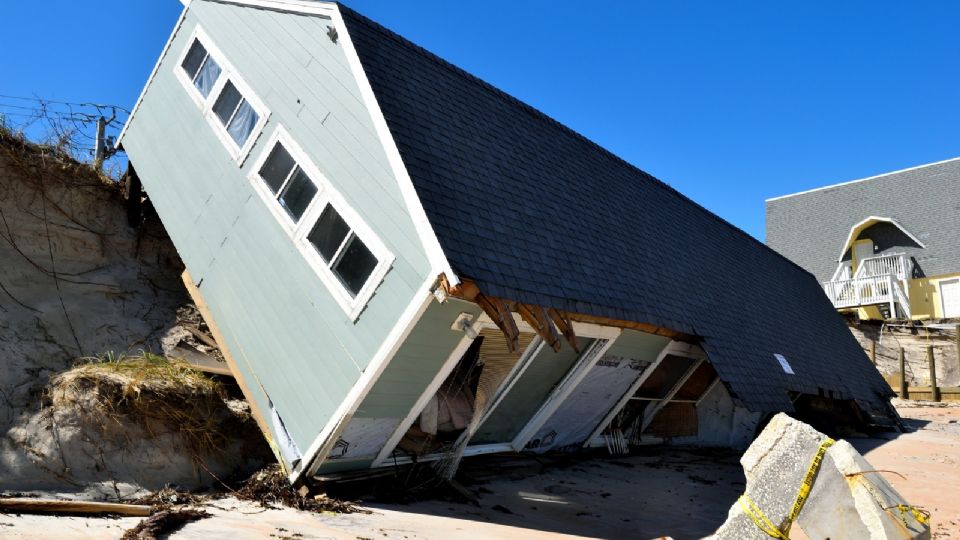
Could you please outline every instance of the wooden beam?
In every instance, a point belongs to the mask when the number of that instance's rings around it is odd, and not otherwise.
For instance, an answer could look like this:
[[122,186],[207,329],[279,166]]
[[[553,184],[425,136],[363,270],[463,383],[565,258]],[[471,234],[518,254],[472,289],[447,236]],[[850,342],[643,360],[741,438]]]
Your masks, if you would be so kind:
[[480,293],[475,296],[475,301],[484,311],[503,333],[507,339],[508,350],[512,353],[519,351],[519,330],[514,320],[510,309],[505,300],[499,298],[491,297]]
[[4,499],[0,498],[0,511],[7,513],[52,513],[75,514],[112,514],[143,517],[151,515],[152,508],[148,505],[139,505],[112,503],[79,501],[54,500],[29,498],[16,498]]
[[561,348],[561,340],[557,330],[551,321],[545,308],[538,306],[517,303],[516,307],[518,312],[522,319],[530,325],[544,341],[547,345],[551,347],[555,352],[559,352]]
[[576,340],[576,336],[572,322],[563,314],[555,309],[549,308],[547,312],[553,322],[574,350],[579,353],[580,351]]
[[564,315],[572,321],[582,322],[635,330],[647,333],[671,338],[673,340],[688,343],[699,343],[699,338],[693,335],[650,324],[596,316],[569,312],[564,312]]
[[[575,335],[573,329],[572,321],[595,324],[625,329],[630,329],[670,338],[672,340],[687,343],[696,343],[700,341],[698,337],[690,334],[651,324],[556,310],[557,309],[547,309],[548,316],[563,336],[576,349]],[[477,298],[484,295],[476,282],[468,278],[461,278],[461,283],[456,287],[451,287],[444,276],[440,276],[440,283],[447,295],[453,297],[473,302],[480,304]],[[518,308],[519,313],[527,323],[536,328],[524,315]],[[546,336],[541,335],[545,340],[549,342]],[[517,307],[525,304],[517,303]],[[511,301],[505,301],[509,305]]]

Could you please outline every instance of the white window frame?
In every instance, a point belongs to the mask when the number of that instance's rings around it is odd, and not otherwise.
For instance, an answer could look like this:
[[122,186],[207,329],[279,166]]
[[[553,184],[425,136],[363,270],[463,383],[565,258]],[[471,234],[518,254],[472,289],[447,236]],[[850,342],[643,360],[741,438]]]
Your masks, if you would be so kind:
[[[249,155],[263,131],[271,113],[257,95],[243,79],[205,31],[198,25],[191,34],[174,67],[175,76],[185,88],[189,96],[201,110],[207,122],[236,163],[240,166]],[[232,82],[241,95],[257,113],[258,120],[243,146],[239,146],[230,135],[226,127],[216,115],[213,108],[228,81]],[[186,73],[182,65],[194,42],[198,41],[206,49],[207,53],[221,68],[220,75],[207,97],[203,96]]]
[[[350,319],[355,322],[364,309],[392,266],[395,257],[355,210],[348,203],[290,135],[282,125],[278,125],[262,149],[247,177],[255,190],[293,241],[298,250],[314,270],[334,298]],[[332,265],[336,257],[328,265],[307,238],[327,205],[331,205],[351,229],[352,233],[367,247],[377,260],[376,266],[359,292],[354,296],[333,272]],[[297,164],[316,185],[317,192],[298,222],[294,224],[291,217],[280,204],[276,195],[272,193],[259,173],[277,143],[281,144]]]

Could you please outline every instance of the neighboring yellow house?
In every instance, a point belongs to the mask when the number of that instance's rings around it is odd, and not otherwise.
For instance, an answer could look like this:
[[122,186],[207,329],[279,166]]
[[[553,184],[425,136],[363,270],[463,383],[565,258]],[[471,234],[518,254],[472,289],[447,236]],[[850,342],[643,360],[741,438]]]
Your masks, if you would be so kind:
[[940,162],[767,200],[767,244],[818,277],[829,300],[842,312],[857,312],[861,319],[906,319],[919,320],[960,318],[960,158]]

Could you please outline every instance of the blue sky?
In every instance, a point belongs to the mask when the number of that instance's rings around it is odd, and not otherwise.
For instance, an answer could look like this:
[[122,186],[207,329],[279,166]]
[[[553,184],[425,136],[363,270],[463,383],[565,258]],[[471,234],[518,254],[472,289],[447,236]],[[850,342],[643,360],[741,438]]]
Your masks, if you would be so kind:
[[[960,3],[943,1],[786,2],[494,1],[483,2],[355,0],[348,5],[549,114],[671,185],[751,234],[763,239],[765,198],[934,161],[960,156],[960,41],[955,39]],[[181,9],[178,0],[7,2],[0,28],[0,95],[108,103],[132,107]],[[0,97],[0,104],[20,103]]]

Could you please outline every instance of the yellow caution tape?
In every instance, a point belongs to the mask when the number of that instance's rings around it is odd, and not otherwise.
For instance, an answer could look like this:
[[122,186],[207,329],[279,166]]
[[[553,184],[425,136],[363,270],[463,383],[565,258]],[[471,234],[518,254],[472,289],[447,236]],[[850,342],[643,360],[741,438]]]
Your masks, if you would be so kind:
[[799,515],[811,491],[827,449],[835,443],[834,439],[827,438],[820,445],[802,481],[790,513],[784,520],[780,527],[775,526],[750,497],[746,493],[740,497],[739,501],[744,511],[763,532],[772,537],[782,540],[789,540],[789,532],[792,525]]
[[924,510],[908,505],[898,505],[895,507],[900,513],[900,518],[906,527],[909,527],[906,519],[905,514],[910,513],[918,523],[925,526],[929,524],[930,513]]

